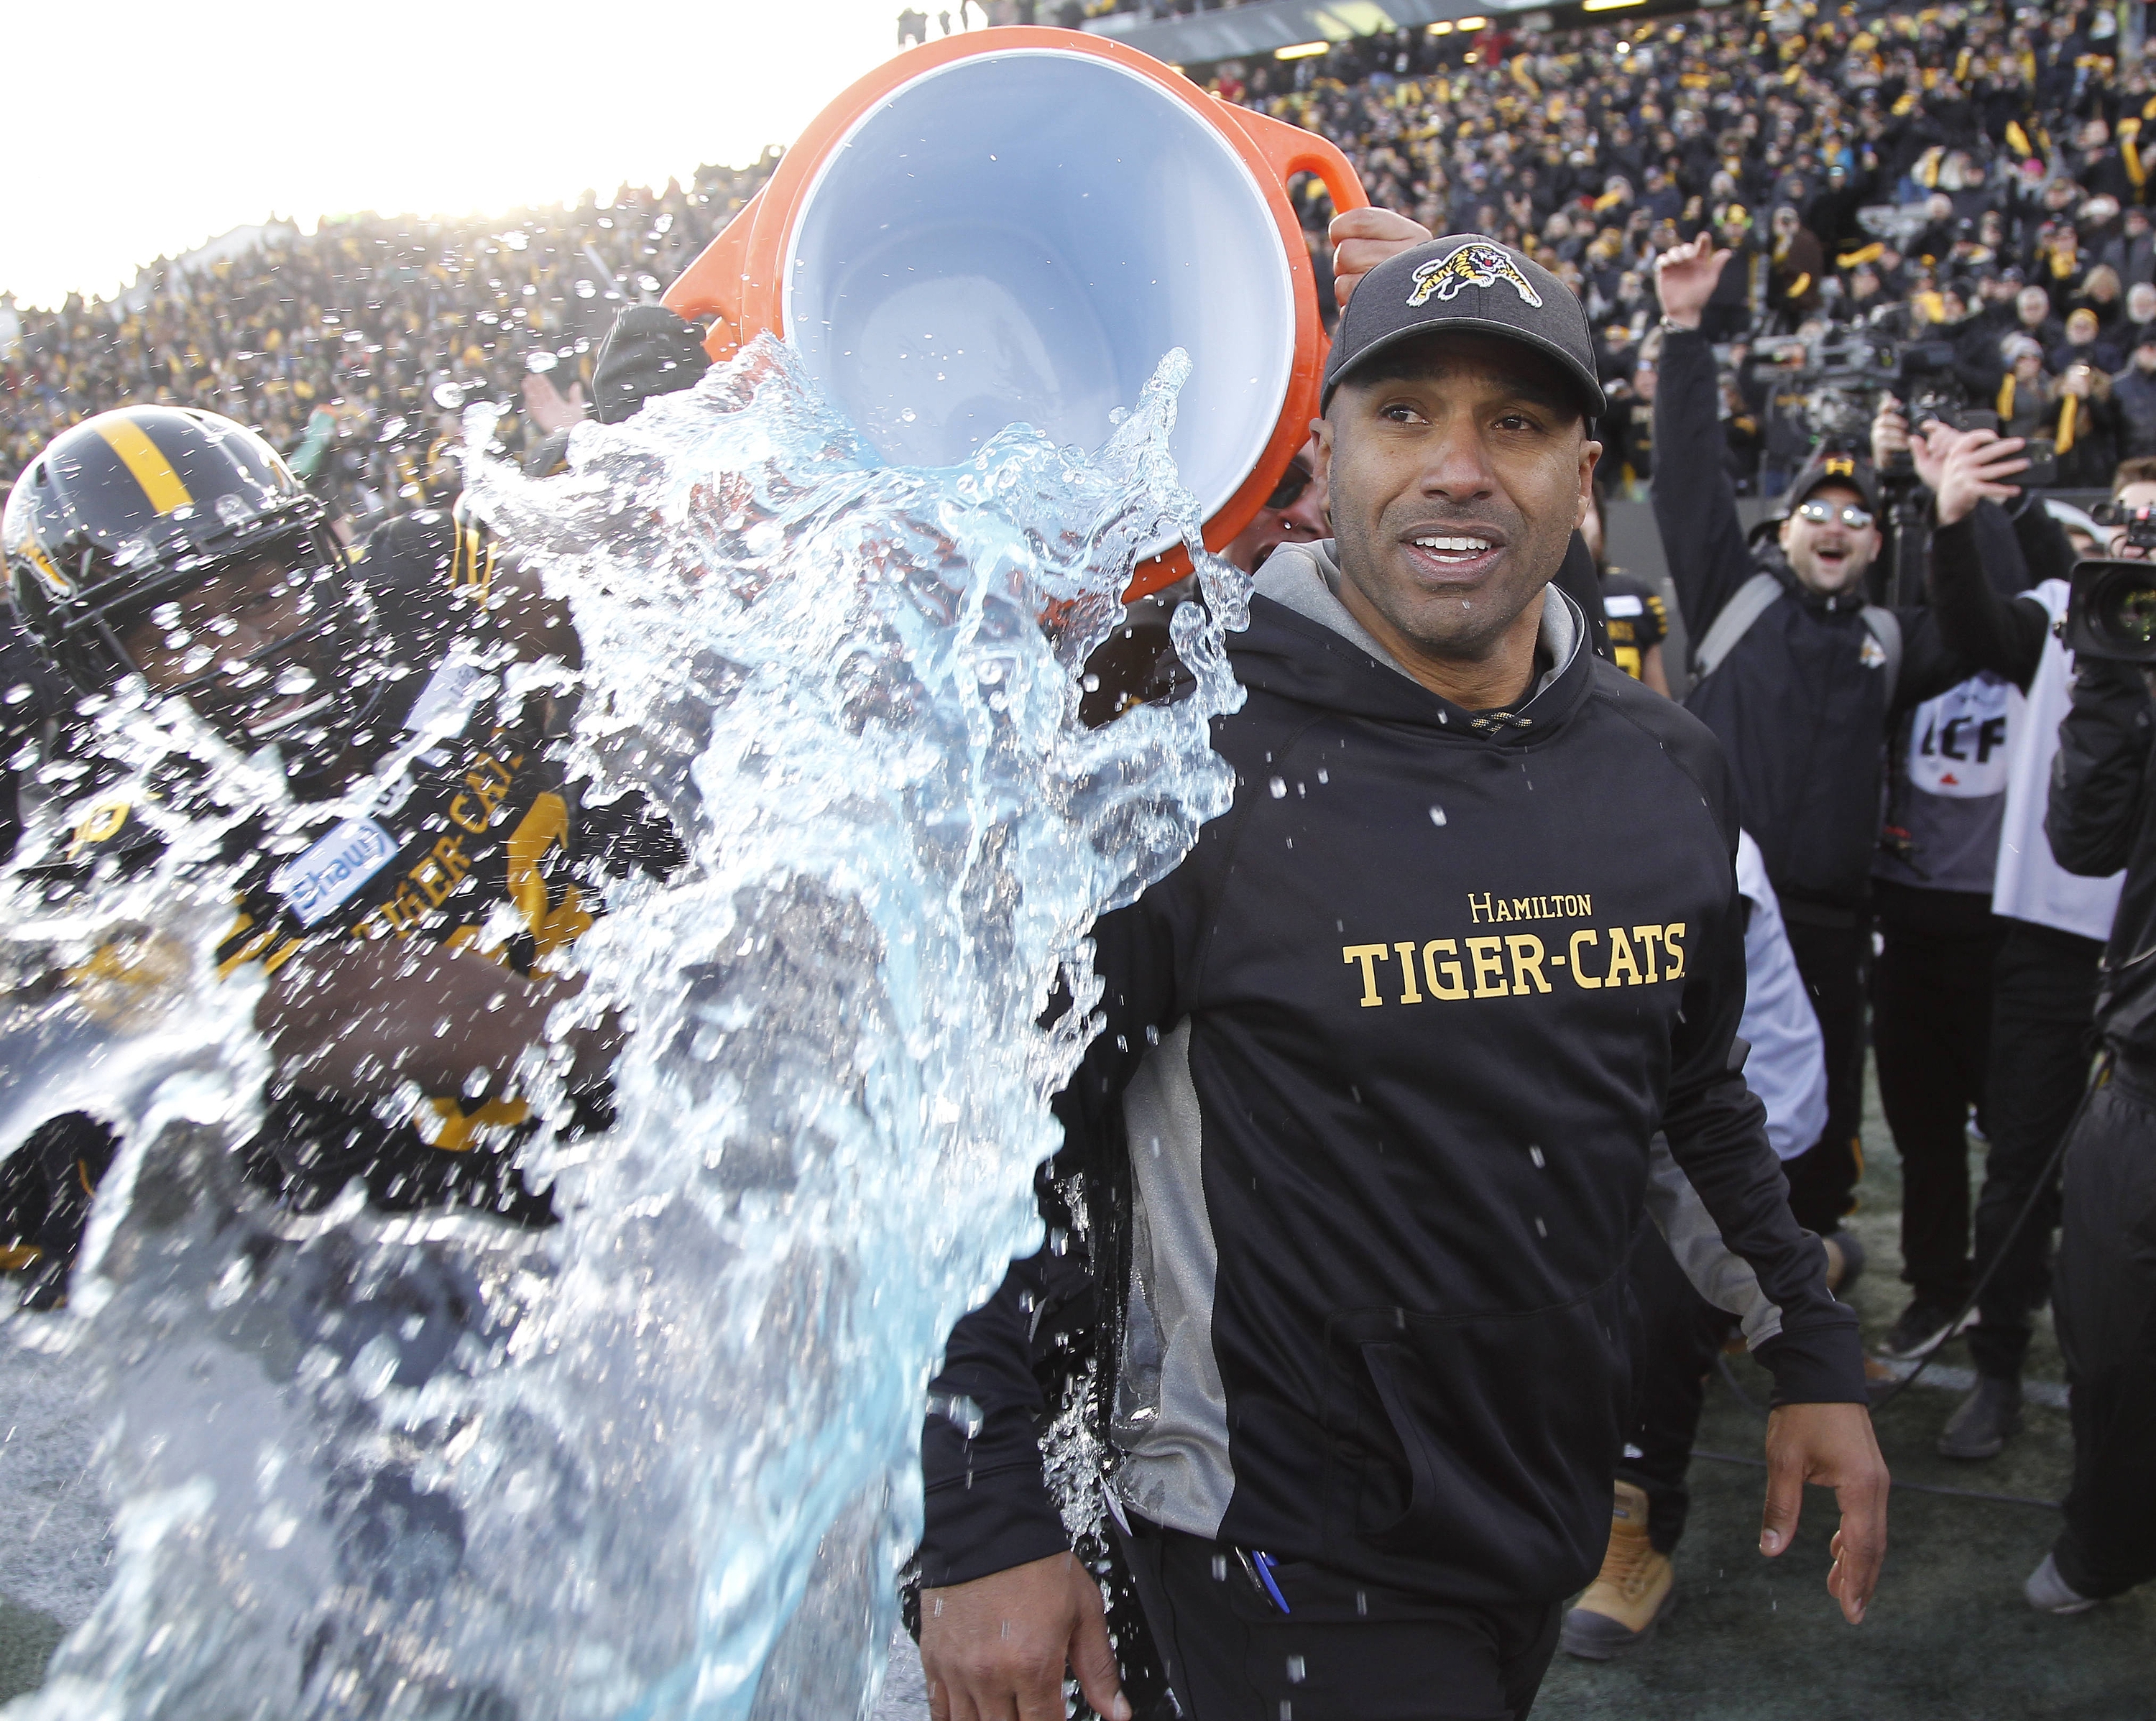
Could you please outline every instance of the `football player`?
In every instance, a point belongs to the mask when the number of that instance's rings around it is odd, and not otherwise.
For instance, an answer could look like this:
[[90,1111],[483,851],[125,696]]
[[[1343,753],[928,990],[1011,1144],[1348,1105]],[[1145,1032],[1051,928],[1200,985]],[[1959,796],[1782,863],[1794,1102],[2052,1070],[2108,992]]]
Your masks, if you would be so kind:
[[[526,1225],[549,1222],[551,1206],[513,1163],[530,1121],[512,1068],[581,981],[560,970],[562,954],[601,911],[604,875],[678,865],[679,843],[633,799],[587,807],[552,755],[567,708],[550,692],[508,695],[496,671],[516,659],[576,658],[575,635],[462,519],[420,515],[384,529],[364,571],[350,564],[314,498],[263,440],[236,423],[198,410],[139,405],[97,415],[59,436],[18,478],[0,521],[12,604],[24,633],[78,694],[191,713],[201,744],[125,774],[110,762],[94,716],[67,724],[68,747],[41,774],[73,807],[17,863],[44,889],[85,889],[157,863],[186,821],[214,819],[237,909],[215,959],[220,979],[259,966],[268,981],[254,1017],[276,1061],[267,1114],[249,1162],[293,1206],[316,1208],[357,1180],[378,1207],[477,1206]],[[600,1109],[618,1032],[586,1025],[560,1036],[552,1052],[586,1119]],[[47,1239],[32,1293],[48,1299],[72,1249]],[[244,803],[271,765],[290,791]],[[220,749],[253,771],[213,769]]]

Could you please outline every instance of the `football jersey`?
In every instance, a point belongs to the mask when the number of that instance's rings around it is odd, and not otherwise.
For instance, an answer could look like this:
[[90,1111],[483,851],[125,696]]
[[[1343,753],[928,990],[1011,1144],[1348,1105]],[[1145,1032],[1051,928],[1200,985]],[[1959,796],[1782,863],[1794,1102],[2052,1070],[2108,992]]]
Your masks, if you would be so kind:
[[1645,652],[1664,641],[1668,633],[1666,611],[1661,597],[1647,584],[1623,571],[1612,571],[1602,576],[1603,603],[1613,662],[1635,679],[1642,679]]
[[[472,951],[526,976],[543,976],[603,911],[605,878],[671,871],[684,858],[677,839],[635,796],[588,806],[549,747],[544,699],[513,703],[496,697],[495,677],[454,658],[426,680],[403,720],[403,740],[374,774],[324,812],[242,820],[224,848],[236,871],[234,919],[215,952],[220,980],[256,966],[272,975],[304,950],[336,940],[425,940]],[[305,1206],[330,1199],[353,1175],[363,1177],[377,1203],[397,1207],[465,1202],[542,1217],[546,1203],[516,1180],[506,1157],[530,1118],[525,1101],[508,1095],[470,1106],[459,1095],[425,1095],[403,1117],[333,1095],[279,1086],[257,1145],[259,1160],[275,1160],[285,1190]],[[77,865],[94,864],[99,850],[141,859],[155,843],[126,800],[104,799],[77,825],[70,849]],[[583,1109],[583,1121],[598,1121],[603,1101]],[[437,1162],[454,1154],[469,1161],[459,1168]]]
[[[335,939],[423,939],[477,951],[527,976],[547,973],[552,960],[593,923],[598,898],[576,863],[583,860],[571,792],[534,722],[501,720],[490,699],[471,700],[474,683],[490,679],[468,665],[452,663],[436,672],[415,701],[407,730],[423,730],[462,704],[474,706],[454,739],[430,744],[377,782],[362,806],[304,832],[305,846],[288,855],[280,843],[257,850],[242,876],[236,919],[216,953],[220,978],[257,961],[271,974],[309,944]],[[479,1124],[516,1125],[526,1116],[521,1100],[492,1099],[468,1114],[456,1097],[427,1099],[416,1124],[437,1147],[460,1151]]]

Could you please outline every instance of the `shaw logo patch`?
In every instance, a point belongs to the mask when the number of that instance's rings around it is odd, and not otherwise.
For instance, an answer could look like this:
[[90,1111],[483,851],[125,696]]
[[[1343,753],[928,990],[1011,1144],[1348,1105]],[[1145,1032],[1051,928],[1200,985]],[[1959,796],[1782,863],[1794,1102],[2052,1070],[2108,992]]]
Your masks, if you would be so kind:
[[310,929],[333,912],[394,858],[398,849],[393,835],[372,818],[347,818],[305,852],[278,870],[271,878],[270,888],[282,897],[304,927]]
[[1491,288],[1504,281],[1512,284],[1527,305],[1540,308],[1543,303],[1534,288],[1511,259],[1495,244],[1476,242],[1463,245],[1445,258],[1424,264],[1414,273],[1414,288],[1406,302],[1409,307],[1419,306],[1433,297],[1441,301],[1451,300],[1464,286]]

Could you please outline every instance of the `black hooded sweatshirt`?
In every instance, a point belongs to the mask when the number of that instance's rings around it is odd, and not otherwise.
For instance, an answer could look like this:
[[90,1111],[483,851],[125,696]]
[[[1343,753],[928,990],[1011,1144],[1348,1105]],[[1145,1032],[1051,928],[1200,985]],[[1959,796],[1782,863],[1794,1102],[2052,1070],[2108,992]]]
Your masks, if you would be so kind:
[[2104,958],[2095,1019],[2099,1033],[2143,1085],[2156,1088],[2156,705],[2139,665],[2082,657],[2079,660],[2071,709],[2061,725],[2045,827],[2056,858],[2068,872],[2097,878],[2124,868],[2127,875]]
[[[1123,1508],[1168,1525],[1421,1595],[1479,1604],[1554,1601],[1588,1581],[1603,1554],[1630,1377],[1624,1273],[1660,1129],[1725,1238],[1780,1311],[1780,1334],[1759,1345],[1782,1401],[1863,1401],[1855,1316],[1826,1293],[1821,1249],[1795,1223],[1733,1040],[1745,991],[1734,791],[1717,746],[1700,723],[1582,648],[1578,608],[1549,593],[1538,685],[1515,710],[1475,714],[1436,696],[1339,631],[1260,595],[1231,655],[1249,699],[1214,735],[1240,778],[1235,800],[1174,873],[1095,928],[1104,1022],[1058,1107],[1068,1142],[1055,1174],[1130,1191],[1127,1246],[1096,1248],[1102,1303],[1122,1306],[1100,1348],[1116,1360],[1111,1484]],[[1068,1547],[1037,1443],[1053,1410],[1034,1369],[1078,1278],[1070,1237],[1054,1239],[953,1330],[924,1432],[924,1583],[958,1584]]]

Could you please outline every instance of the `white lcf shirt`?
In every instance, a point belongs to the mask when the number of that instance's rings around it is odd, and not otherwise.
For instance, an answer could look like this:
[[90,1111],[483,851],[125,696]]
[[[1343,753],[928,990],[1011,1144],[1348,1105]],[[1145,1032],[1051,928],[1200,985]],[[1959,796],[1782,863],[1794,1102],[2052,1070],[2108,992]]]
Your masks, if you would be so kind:
[[[2043,826],[2053,763],[2058,750],[2060,725],[2069,710],[2072,683],[2072,656],[2056,634],[2049,633],[2026,695],[2013,693],[2005,807],[1992,901],[1994,913],[2102,942],[2109,937],[2124,873],[2104,878],[2083,878],[2066,872],[2055,859]],[[2066,612],[2070,588],[2065,580],[2051,578],[2026,593],[2042,603],[2056,624]]]

